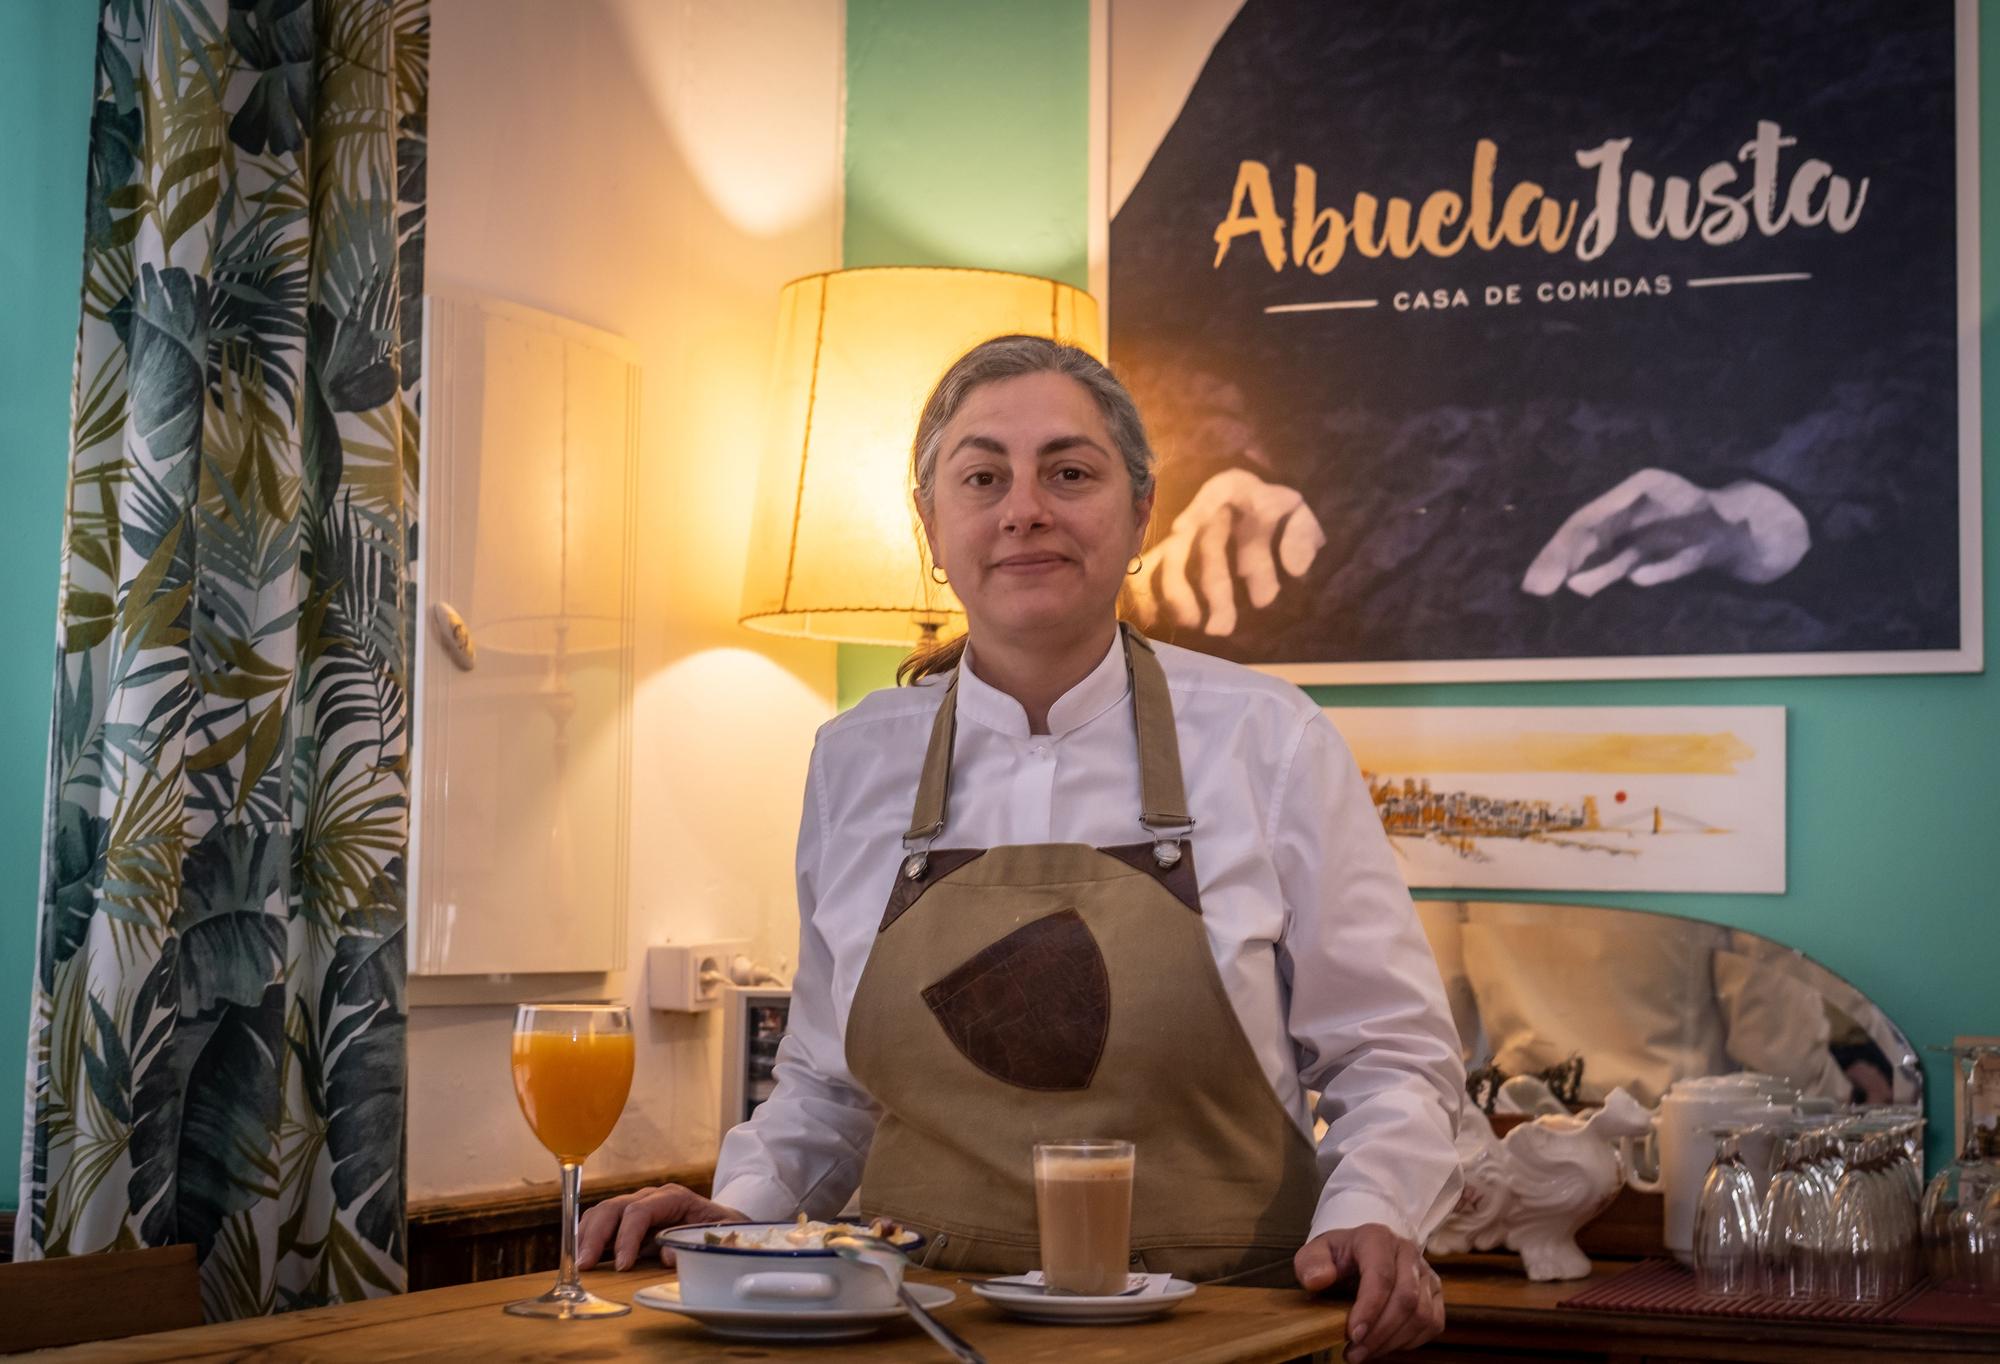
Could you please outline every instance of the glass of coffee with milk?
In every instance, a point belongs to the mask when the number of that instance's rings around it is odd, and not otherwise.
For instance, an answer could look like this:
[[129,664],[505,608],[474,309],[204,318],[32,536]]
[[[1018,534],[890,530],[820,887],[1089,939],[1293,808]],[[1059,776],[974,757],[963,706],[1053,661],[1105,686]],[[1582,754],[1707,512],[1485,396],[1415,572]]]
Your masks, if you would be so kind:
[[1036,1197],[1044,1282],[1049,1292],[1096,1296],[1121,1294],[1127,1285],[1130,1257],[1130,1229],[1135,1150],[1133,1142],[1118,1140],[1073,1140],[1035,1144],[1033,1151]]

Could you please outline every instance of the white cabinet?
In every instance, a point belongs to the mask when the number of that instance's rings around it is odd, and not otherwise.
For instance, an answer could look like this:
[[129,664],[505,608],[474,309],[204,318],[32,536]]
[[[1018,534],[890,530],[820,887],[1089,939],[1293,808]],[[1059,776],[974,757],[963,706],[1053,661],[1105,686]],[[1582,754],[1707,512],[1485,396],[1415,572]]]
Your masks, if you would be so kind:
[[[523,307],[469,296],[438,294],[426,299],[426,383],[419,560],[421,608],[412,848],[411,969],[413,977],[522,977],[527,981],[485,980],[484,999],[603,992],[590,987],[624,966],[633,638],[633,504],[639,376],[631,346],[615,336]],[[468,648],[454,648],[447,622],[460,622]]]

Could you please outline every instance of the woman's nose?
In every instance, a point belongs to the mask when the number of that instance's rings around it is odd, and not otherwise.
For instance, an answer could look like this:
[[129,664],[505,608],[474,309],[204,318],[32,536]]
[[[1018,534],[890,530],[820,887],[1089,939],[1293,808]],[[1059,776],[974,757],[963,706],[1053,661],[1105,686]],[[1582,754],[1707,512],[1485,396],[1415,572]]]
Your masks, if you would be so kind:
[[1048,508],[1044,490],[1036,479],[1018,479],[1013,481],[1001,506],[1002,529],[1009,533],[1017,533],[1044,525],[1048,522]]

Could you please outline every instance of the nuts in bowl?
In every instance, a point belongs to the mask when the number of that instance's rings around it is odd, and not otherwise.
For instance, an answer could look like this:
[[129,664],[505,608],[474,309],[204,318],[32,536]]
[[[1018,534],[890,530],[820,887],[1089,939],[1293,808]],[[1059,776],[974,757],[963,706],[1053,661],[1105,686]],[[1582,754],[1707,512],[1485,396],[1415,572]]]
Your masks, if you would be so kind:
[[842,1235],[865,1235],[888,1241],[899,1248],[906,1249],[921,1242],[922,1236],[887,1219],[875,1218],[866,1223],[809,1221],[802,1212],[792,1224],[722,1224],[703,1227],[703,1246],[765,1251],[776,1250],[824,1250],[827,1238]]
[[909,1254],[922,1247],[925,1237],[882,1217],[860,1222],[818,1222],[801,1215],[791,1223],[732,1223],[674,1227],[658,1233],[658,1244],[676,1253],[682,1302],[698,1307],[736,1307],[775,1311],[816,1311],[895,1308],[898,1304],[887,1277],[875,1267],[841,1258],[825,1244],[828,1237],[849,1234],[877,1236]]

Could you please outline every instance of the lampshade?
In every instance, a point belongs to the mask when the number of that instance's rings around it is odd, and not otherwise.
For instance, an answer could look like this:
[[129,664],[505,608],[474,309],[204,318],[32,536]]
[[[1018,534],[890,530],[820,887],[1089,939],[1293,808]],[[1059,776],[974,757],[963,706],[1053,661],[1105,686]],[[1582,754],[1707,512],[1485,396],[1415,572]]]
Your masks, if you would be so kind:
[[781,293],[773,388],[740,617],[741,623],[769,632],[841,641],[909,645],[923,637],[926,627],[963,625],[963,612],[949,588],[934,582],[911,498],[910,447],[923,403],[948,366],[973,345],[1001,334],[1027,334],[1057,339],[1104,355],[1097,303],[1085,292],[1057,281],[995,271],[895,266],[830,272],[792,282]]

